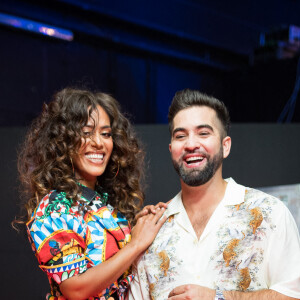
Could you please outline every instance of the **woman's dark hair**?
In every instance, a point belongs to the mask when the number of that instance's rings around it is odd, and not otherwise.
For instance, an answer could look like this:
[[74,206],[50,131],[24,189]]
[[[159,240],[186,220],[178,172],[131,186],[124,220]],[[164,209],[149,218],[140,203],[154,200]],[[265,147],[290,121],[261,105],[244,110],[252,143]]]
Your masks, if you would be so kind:
[[[109,194],[109,203],[123,213],[129,221],[133,222],[135,214],[140,208],[144,199],[144,195],[141,189],[140,180],[142,173],[143,154],[134,135],[129,121],[120,111],[118,102],[108,94],[98,92],[94,93],[90,91],[71,88],[65,88],[54,95],[53,100],[48,105],[44,104],[41,115],[33,122],[26,136],[18,158],[18,169],[25,196],[27,200],[24,205],[27,215],[25,219],[29,220],[32,213],[36,208],[42,198],[52,190],[64,191],[67,197],[74,202],[80,201],[81,190],[74,177],[73,166],[71,159],[81,146],[83,135],[82,129],[87,123],[93,111],[100,105],[108,115],[111,123],[113,143],[113,150],[108,164],[104,173],[98,177],[96,187]],[[13,222],[16,223],[24,223],[24,219]]]
[[216,114],[222,125],[223,132],[222,133],[222,138],[227,137],[230,125],[230,119],[228,110],[223,102],[213,97],[207,95],[197,90],[185,89],[184,90],[178,91],[175,95],[169,108],[168,120],[170,133],[172,134],[173,128],[173,121],[176,114],[180,111],[184,109],[188,108],[192,106],[206,106],[211,108],[215,110]]

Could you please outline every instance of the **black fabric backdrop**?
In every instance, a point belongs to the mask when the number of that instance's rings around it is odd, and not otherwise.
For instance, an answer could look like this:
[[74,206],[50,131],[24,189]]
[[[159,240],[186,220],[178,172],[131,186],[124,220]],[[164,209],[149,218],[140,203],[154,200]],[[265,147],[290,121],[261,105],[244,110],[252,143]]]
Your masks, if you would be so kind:
[[[224,177],[232,177],[241,184],[254,187],[268,186],[300,183],[299,169],[300,165],[300,124],[288,125],[266,124],[233,124],[230,134],[232,138],[232,148],[230,156],[224,163]],[[1,196],[0,222],[2,231],[1,255],[2,259],[0,278],[2,288],[0,299],[16,300],[20,298],[26,300],[43,299],[48,290],[47,278],[39,268],[26,237],[22,233],[18,234],[11,228],[10,223],[18,211],[18,189],[16,165],[16,155],[18,147],[25,133],[25,128],[1,127],[0,134],[2,139],[0,160],[1,172],[0,188]],[[138,125],[135,130],[142,141],[147,152],[146,161],[147,172],[146,181],[147,185],[146,194],[146,203],[155,203],[159,201],[169,201],[180,189],[178,178],[172,166],[168,149],[169,135],[167,125]]]

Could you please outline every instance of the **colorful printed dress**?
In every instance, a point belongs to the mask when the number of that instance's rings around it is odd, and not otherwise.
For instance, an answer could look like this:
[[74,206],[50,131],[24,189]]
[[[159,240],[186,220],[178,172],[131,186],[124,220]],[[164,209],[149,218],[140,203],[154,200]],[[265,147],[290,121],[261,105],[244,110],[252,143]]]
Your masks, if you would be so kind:
[[[51,289],[51,293],[46,296],[46,300],[64,300],[59,288],[59,284],[63,281],[73,276],[83,273],[88,269],[99,264],[112,256],[128,243],[131,239],[130,230],[130,226],[124,216],[112,208],[109,204],[106,206],[107,196],[105,193],[101,196],[96,192],[82,185],[82,200],[86,203],[82,206],[78,205],[72,206],[72,202],[66,196],[64,192],[52,191],[42,199],[38,207],[27,224],[27,229],[30,242],[37,258],[41,269],[47,274]],[[89,300],[104,300],[117,295],[120,299],[124,299],[127,288],[132,279],[132,275],[127,271],[115,282],[99,294],[89,298]]]

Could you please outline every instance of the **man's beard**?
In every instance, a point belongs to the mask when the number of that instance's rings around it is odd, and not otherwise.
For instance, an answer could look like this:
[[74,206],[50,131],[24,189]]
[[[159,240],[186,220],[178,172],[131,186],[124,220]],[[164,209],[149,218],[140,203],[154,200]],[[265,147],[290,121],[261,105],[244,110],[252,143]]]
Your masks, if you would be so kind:
[[200,170],[197,167],[189,169],[185,168],[184,164],[183,162],[179,163],[177,161],[173,160],[172,160],[174,168],[184,183],[190,186],[198,186],[202,185],[206,183],[213,177],[217,170],[219,168],[223,161],[223,148],[222,144],[219,151],[211,160],[210,156],[206,156],[207,162],[204,168]]

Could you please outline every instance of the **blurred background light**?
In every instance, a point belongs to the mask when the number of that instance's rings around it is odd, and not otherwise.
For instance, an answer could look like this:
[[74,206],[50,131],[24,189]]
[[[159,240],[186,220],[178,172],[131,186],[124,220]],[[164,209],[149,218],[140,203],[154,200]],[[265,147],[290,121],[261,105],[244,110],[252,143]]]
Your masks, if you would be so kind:
[[65,29],[38,22],[32,20],[26,19],[11,15],[2,13],[0,13],[0,24],[1,24],[18,28],[32,32],[49,36],[68,41],[72,41],[74,37],[72,31]]

